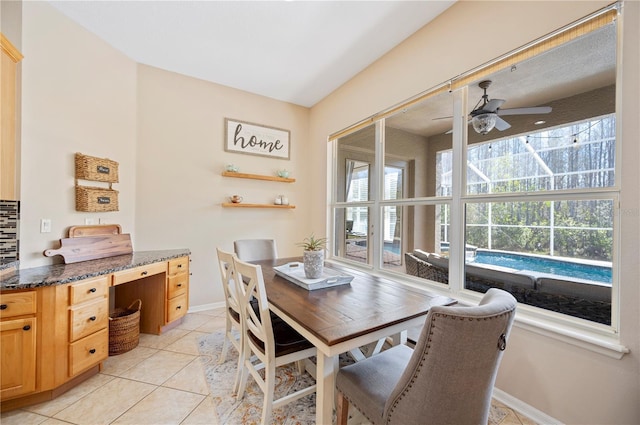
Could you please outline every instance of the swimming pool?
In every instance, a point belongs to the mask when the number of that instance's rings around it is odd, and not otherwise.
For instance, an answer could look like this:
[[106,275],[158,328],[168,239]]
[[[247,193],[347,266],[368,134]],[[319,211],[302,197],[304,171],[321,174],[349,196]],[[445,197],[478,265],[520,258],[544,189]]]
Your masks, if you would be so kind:
[[573,262],[556,259],[548,257],[535,256],[504,252],[483,250],[479,249],[472,263],[476,263],[506,267],[518,270],[529,270],[537,272],[547,273],[611,284],[612,280],[612,268],[610,267]]

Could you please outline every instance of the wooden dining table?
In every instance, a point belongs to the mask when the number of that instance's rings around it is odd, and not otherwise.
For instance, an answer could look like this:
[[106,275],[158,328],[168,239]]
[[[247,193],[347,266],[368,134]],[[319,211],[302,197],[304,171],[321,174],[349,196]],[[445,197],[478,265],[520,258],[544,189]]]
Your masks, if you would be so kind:
[[393,335],[398,335],[412,327],[422,325],[430,308],[437,305],[449,305],[457,302],[452,298],[430,294],[425,291],[375,276],[366,272],[328,263],[324,266],[352,276],[353,280],[347,284],[322,289],[308,290],[295,284],[276,273],[274,267],[293,262],[301,262],[303,258],[283,258],[274,260],[255,261],[262,269],[270,309],[306,338],[317,348],[316,381],[316,424],[332,424],[335,395],[335,376],[337,372],[339,355]]

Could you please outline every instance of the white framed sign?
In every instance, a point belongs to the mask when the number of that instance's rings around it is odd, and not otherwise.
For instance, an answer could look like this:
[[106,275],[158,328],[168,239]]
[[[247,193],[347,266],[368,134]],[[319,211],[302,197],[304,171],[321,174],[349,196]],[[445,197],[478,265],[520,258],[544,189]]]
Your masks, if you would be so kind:
[[271,157],[283,159],[290,159],[290,131],[231,119],[225,117],[225,151]]

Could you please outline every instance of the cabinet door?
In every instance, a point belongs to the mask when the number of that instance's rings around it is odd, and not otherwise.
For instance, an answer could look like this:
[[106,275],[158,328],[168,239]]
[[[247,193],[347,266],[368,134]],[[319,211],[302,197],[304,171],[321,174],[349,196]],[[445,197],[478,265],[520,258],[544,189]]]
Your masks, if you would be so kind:
[[0,359],[1,363],[0,376],[0,398],[3,399],[35,391],[36,377],[36,318],[24,318],[20,319],[7,320],[0,322]]

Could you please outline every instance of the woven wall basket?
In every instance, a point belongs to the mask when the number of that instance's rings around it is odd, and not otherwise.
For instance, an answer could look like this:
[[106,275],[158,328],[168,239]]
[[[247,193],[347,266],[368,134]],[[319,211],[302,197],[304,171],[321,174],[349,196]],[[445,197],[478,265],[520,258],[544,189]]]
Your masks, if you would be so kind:
[[118,197],[118,191],[111,189],[76,185],[76,211],[91,212],[102,212],[117,211],[119,210]]
[[118,162],[104,158],[99,158],[81,154],[82,153],[76,153],[75,158],[75,178],[78,179],[115,183],[119,182],[118,171]]

